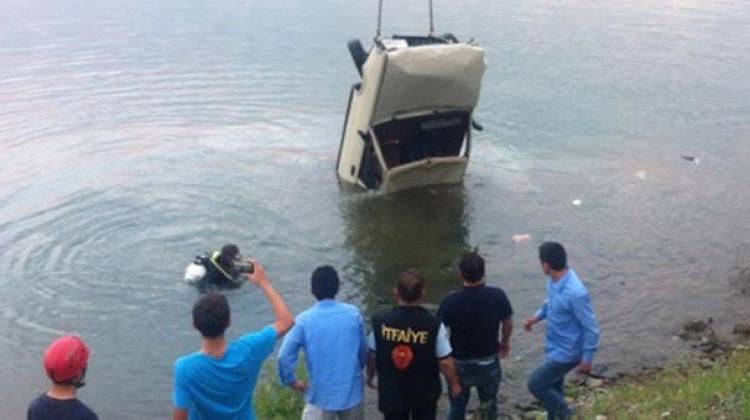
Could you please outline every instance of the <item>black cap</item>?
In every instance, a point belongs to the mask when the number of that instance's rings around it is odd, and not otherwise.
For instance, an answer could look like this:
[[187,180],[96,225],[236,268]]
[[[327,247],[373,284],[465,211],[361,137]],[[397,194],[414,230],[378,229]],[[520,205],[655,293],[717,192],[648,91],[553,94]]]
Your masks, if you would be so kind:
[[223,246],[221,250],[221,258],[227,261],[232,260],[238,260],[241,258],[239,249],[237,245],[229,243]]

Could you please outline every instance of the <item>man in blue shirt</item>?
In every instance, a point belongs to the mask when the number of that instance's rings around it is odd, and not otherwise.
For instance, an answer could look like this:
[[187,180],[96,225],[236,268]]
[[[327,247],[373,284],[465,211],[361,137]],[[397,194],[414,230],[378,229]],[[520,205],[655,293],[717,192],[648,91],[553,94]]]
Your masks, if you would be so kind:
[[548,414],[548,419],[567,419],[571,417],[571,410],[564,401],[563,388],[564,375],[577,366],[578,373],[586,375],[591,372],[593,356],[597,349],[599,334],[598,326],[587,290],[573,269],[567,266],[567,255],[562,245],[555,242],[545,242],[539,248],[539,255],[542,269],[549,278],[547,285],[547,298],[541,308],[524,322],[525,329],[531,332],[533,325],[543,320],[547,320],[544,361],[530,376],[527,383],[529,391],[541,402]]
[[293,318],[282,299],[270,284],[261,265],[254,261],[254,272],[248,275],[249,280],[261,289],[270,303],[276,319],[274,323],[257,332],[244,335],[232,342],[227,342],[224,333],[230,322],[230,310],[226,297],[217,293],[206,294],[195,303],[193,309],[193,325],[202,334],[202,343],[199,351],[180,358],[174,364],[173,420],[205,420],[255,419],[252,401],[253,391],[263,362],[272,351],[277,338],[285,334],[293,326]]
[[[336,419],[359,420],[364,419],[363,408],[364,386],[362,370],[365,366],[368,352],[364,330],[364,324],[359,311],[355,306],[334,301],[339,289],[339,276],[332,266],[322,266],[315,269],[311,278],[311,290],[318,302],[311,308],[297,316],[294,326],[284,339],[278,354],[278,371],[282,383],[300,392],[305,392],[306,405],[302,416],[303,420],[332,420]],[[309,384],[296,378],[295,372],[300,348],[304,350],[305,362],[309,375]]]

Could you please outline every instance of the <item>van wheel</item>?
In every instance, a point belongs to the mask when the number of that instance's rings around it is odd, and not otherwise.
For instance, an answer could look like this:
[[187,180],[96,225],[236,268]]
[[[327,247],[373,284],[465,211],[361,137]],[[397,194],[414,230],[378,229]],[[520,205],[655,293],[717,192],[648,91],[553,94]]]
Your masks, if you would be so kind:
[[362,45],[361,41],[357,39],[353,39],[355,40],[350,40],[347,44],[350,54],[359,73],[361,77],[363,70],[362,71],[363,66],[367,59],[368,55]]

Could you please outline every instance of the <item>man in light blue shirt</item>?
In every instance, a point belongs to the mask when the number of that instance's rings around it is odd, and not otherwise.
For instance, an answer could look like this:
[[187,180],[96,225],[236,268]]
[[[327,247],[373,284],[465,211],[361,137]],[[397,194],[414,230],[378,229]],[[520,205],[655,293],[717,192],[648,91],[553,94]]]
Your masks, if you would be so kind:
[[531,331],[534,324],[546,319],[545,357],[543,362],[530,376],[527,384],[530,391],[541,402],[548,414],[548,420],[571,418],[571,410],[564,401],[563,386],[564,376],[578,365],[578,373],[586,375],[590,373],[594,354],[596,352],[599,338],[599,329],[587,290],[574,270],[567,266],[567,255],[562,245],[554,242],[545,242],[539,248],[539,255],[542,269],[549,277],[547,285],[547,299],[534,316],[528,318],[524,324],[526,330]]
[[[363,413],[364,385],[362,371],[366,364],[368,352],[364,330],[364,324],[359,311],[355,306],[335,301],[335,297],[339,289],[339,276],[332,266],[322,266],[315,269],[311,278],[311,291],[318,301],[315,305],[297,316],[295,325],[283,341],[278,356],[278,371],[282,383],[300,392],[305,392],[306,405],[302,416],[303,420],[332,420],[336,419],[349,420],[361,420],[365,417]],[[309,376],[309,383],[298,379],[294,374],[300,348],[304,351],[306,365]]]
[[223,334],[230,323],[230,309],[226,297],[217,293],[209,293],[200,298],[193,306],[193,325],[201,333],[202,339],[200,350],[180,358],[174,363],[173,420],[255,420],[252,399],[253,391],[263,362],[273,350],[277,338],[285,334],[293,325],[293,318],[286,305],[267,279],[263,267],[254,261],[254,273],[249,275],[249,279],[262,290],[272,307],[276,319],[274,323],[257,332],[244,335],[230,343]]

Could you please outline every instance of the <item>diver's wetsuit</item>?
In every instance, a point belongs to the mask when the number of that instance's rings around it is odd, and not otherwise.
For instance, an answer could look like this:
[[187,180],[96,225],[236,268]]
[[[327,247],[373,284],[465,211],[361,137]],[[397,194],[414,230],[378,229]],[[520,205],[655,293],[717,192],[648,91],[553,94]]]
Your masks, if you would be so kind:
[[242,285],[243,281],[242,277],[238,271],[232,267],[225,267],[220,261],[220,252],[215,252],[209,257],[204,258],[202,263],[206,270],[206,274],[197,285],[198,289],[204,292],[220,289],[231,289],[238,288]]

